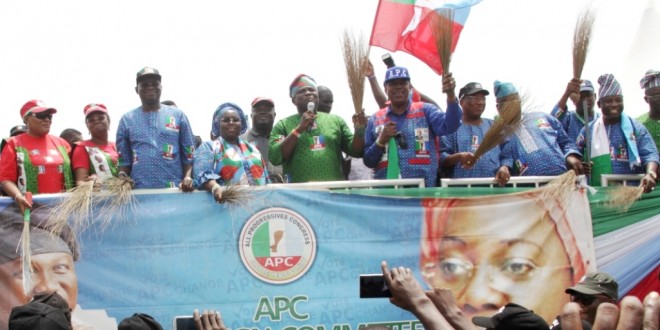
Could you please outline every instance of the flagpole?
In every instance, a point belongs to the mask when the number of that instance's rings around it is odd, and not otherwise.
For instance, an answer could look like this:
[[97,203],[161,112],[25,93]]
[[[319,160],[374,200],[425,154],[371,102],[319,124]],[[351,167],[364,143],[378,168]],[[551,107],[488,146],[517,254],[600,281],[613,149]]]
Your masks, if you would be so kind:
[[[590,143],[591,138],[590,137],[589,122],[590,124],[589,115],[587,101],[583,99],[582,103],[583,109],[583,117],[585,122],[584,139],[584,145],[585,145],[583,158],[586,163],[590,163],[591,146]],[[592,182],[591,178],[592,172],[587,179],[588,179],[588,182]]]

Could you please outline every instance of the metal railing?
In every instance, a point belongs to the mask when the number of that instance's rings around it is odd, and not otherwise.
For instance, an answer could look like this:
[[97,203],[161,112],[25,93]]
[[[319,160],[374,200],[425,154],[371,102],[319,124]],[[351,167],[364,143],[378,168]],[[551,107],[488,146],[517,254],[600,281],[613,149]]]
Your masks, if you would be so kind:
[[623,185],[627,185],[629,181],[639,181],[643,178],[644,174],[601,174],[601,187],[607,187],[611,183],[619,183],[619,182]]
[[364,189],[385,188],[390,187],[395,189],[410,188],[425,188],[424,178],[414,178],[412,179],[375,180],[343,181],[334,181],[316,182],[298,183],[276,184],[268,184],[267,187],[286,189],[328,190],[334,190],[343,189],[347,190],[354,189]]
[[[441,187],[461,186],[466,187],[480,186],[485,187],[494,187],[498,185],[494,180],[493,176],[490,178],[469,178],[453,179],[441,178]],[[556,178],[556,176],[531,176],[527,177],[511,177],[506,186],[515,188],[523,185],[529,187],[531,184],[535,187],[539,187],[547,183]]]

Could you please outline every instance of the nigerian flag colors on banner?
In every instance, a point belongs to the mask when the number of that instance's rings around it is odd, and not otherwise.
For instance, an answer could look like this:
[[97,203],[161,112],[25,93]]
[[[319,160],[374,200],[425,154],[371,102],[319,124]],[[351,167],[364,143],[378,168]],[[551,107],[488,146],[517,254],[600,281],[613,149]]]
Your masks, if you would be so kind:
[[404,51],[416,57],[428,65],[439,74],[443,72],[430,25],[430,14],[441,9],[454,9],[453,45],[452,52],[455,48],[470,11],[470,7],[480,2],[482,0],[380,0],[374,21],[369,45],[377,46],[392,51]]
[[612,174],[612,168],[610,150],[610,145],[607,130],[602,117],[601,117],[592,124],[593,130],[592,138],[590,142],[590,148],[592,165],[591,186],[601,186],[601,174]]

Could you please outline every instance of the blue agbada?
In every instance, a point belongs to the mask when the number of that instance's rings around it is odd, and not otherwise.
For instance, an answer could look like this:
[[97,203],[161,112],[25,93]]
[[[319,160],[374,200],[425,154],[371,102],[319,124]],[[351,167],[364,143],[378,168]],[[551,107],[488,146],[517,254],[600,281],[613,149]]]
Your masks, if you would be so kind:
[[183,165],[191,164],[194,150],[194,138],[189,122],[184,112],[179,109],[162,104],[158,111],[143,111],[141,106],[123,115],[118,125],[116,144],[119,155],[119,167],[126,166],[131,167],[131,177],[135,183],[135,188],[175,188],[180,184],[183,174]]
[[366,130],[365,141],[365,152],[363,160],[366,166],[374,169],[374,179],[385,179],[387,172],[387,147],[383,149],[375,145],[378,137],[385,124],[391,121],[396,123],[397,129],[401,134],[397,148],[401,178],[424,178],[426,187],[433,187],[437,185],[437,173],[439,162],[438,150],[436,144],[436,137],[453,133],[459,128],[462,115],[462,110],[457,102],[448,104],[448,108],[446,113],[441,110],[433,104],[418,102],[413,102],[408,104],[408,109],[401,116],[392,112],[389,106],[380,110],[370,117]]
[[558,119],[568,136],[571,141],[576,141],[581,131],[585,125],[584,119],[574,111],[565,111],[556,105],[551,111],[551,115]]
[[[622,126],[620,121],[614,124],[606,125],[608,136],[610,143],[610,156],[612,167],[612,174],[641,174],[645,173],[645,166],[650,162],[660,163],[660,161],[657,148],[651,136],[646,128],[636,120],[626,116],[621,116],[622,120],[630,120],[632,124],[634,134],[638,153],[641,161],[641,166],[633,166],[631,169],[627,143],[623,131]],[[584,150],[584,138],[585,130],[582,129],[577,140],[577,144],[580,150]],[[594,122],[589,124],[591,136],[593,136]]]
[[[451,155],[460,152],[469,152],[474,153],[482,142],[486,133],[492,126],[494,120],[483,118],[480,125],[474,125],[462,124],[455,133],[441,137],[440,141],[441,163]],[[449,178],[475,178],[494,177],[501,166],[513,167],[513,161],[511,155],[502,152],[504,144],[490,150],[479,158],[472,169],[463,168],[462,164],[458,163],[451,169]]]
[[572,154],[581,155],[574,142],[570,140],[557,119],[545,113],[537,112],[523,113],[523,118],[521,126],[511,137],[510,143],[505,145],[503,152],[510,153],[513,157],[513,175],[522,176],[551,176],[560,175],[567,171],[565,160],[568,155]]

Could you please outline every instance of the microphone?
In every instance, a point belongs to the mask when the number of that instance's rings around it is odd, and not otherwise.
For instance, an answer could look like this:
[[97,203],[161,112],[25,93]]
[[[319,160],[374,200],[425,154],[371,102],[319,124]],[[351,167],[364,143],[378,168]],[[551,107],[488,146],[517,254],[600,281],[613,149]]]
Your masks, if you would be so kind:
[[[316,113],[315,108],[315,103],[313,102],[309,102],[307,105],[307,109],[308,111],[312,111],[315,113]],[[314,126],[315,126],[315,122],[312,122],[312,124],[308,126],[306,130],[307,132],[311,132]]]
[[400,132],[397,132],[394,138],[398,145],[401,149],[407,149],[408,145],[404,135]]

